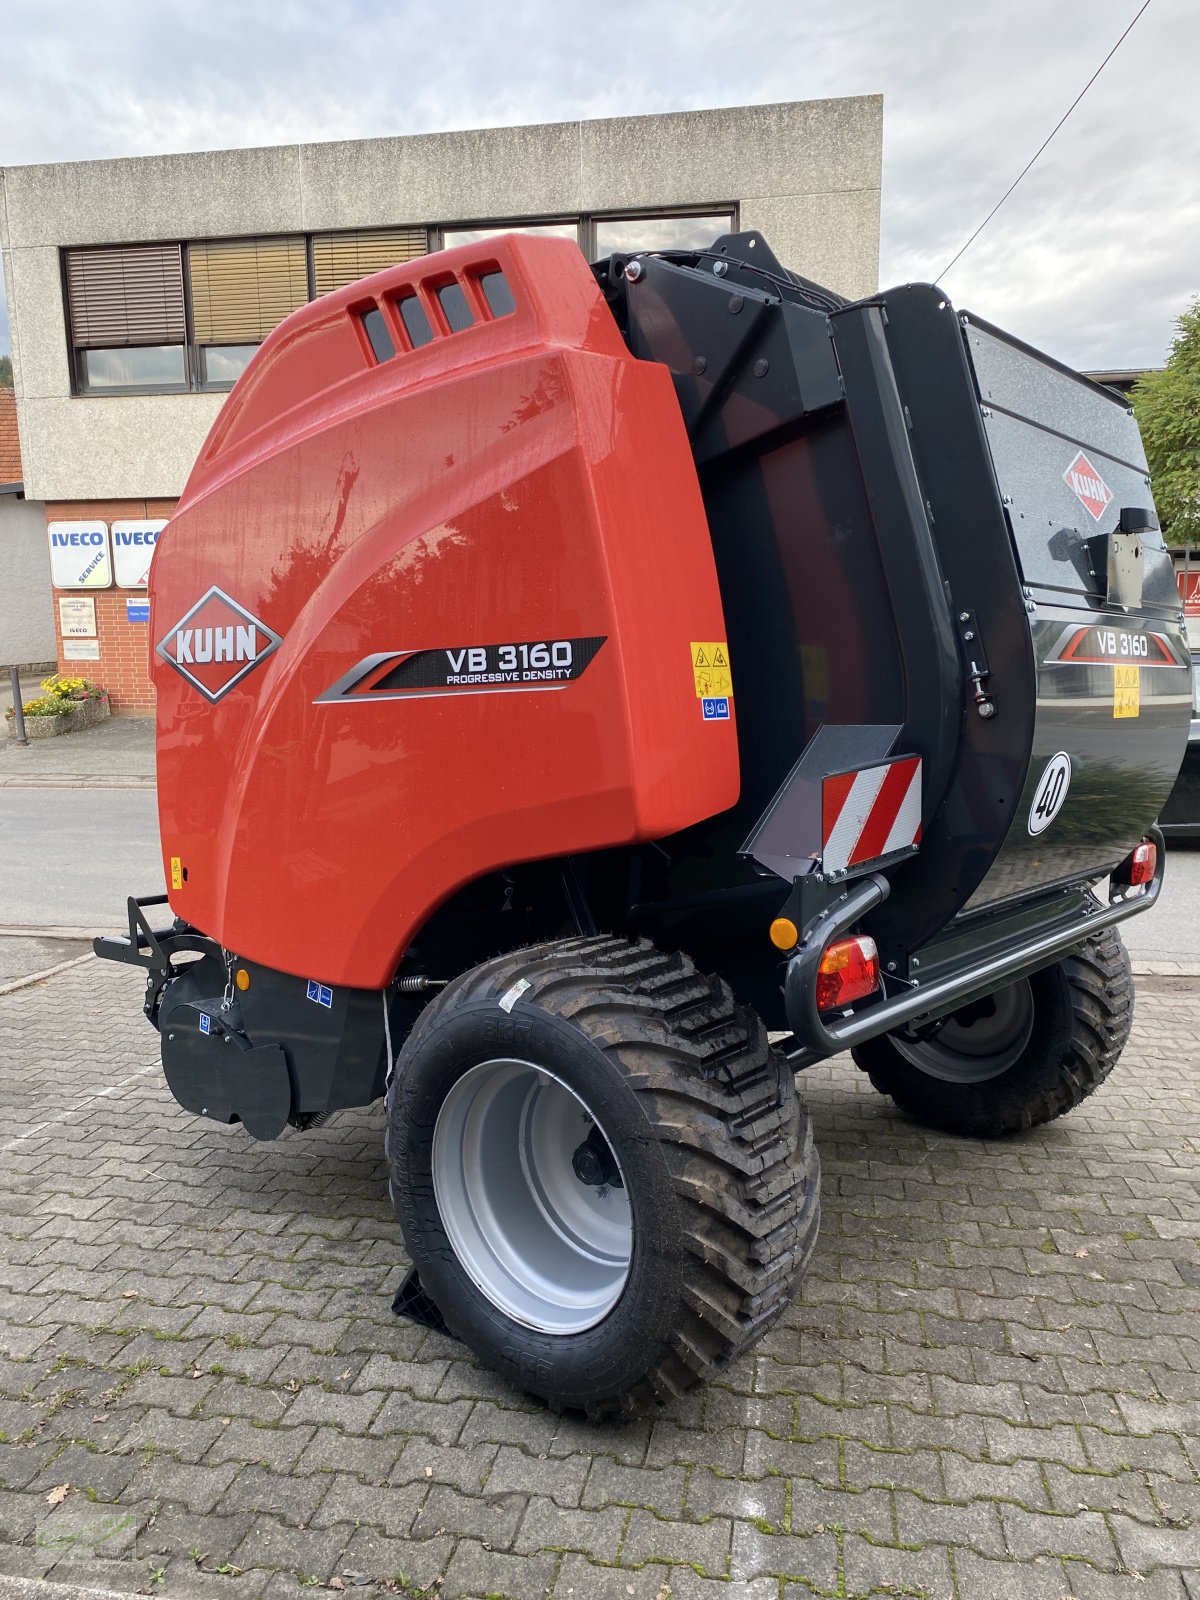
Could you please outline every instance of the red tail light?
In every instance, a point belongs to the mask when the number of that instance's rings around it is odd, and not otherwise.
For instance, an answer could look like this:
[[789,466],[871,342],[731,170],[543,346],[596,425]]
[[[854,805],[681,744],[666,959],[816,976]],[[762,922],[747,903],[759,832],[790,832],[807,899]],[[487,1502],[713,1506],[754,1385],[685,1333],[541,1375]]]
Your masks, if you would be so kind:
[[1130,854],[1112,874],[1113,881],[1120,885],[1137,886],[1151,881],[1156,873],[1157,863],[1157,845],[1151,841],[1143,840]]
[[816,988],[816,1004],[819,1012],[841,1009],[873,993],[878,988],[880,975],[878,952],[874,940],[866,936],[856,936],[834,942],[826,950],[821,959]]

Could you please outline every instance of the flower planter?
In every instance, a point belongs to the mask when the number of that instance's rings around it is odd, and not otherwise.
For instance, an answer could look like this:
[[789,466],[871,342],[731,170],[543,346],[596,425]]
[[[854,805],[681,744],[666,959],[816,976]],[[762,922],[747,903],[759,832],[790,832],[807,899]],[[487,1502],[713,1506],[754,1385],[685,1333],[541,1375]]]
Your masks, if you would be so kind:
[[106,694],[103,698],[90,698],[74,703],[64,720],[69,724],[65,731],[77,731],[91,727],[109,719],[111,713],[109,700]]
[[[110,702],[106,694],[103,698],[90,698],[73,703],[69,711],[55,715],[35,715],[26,713],[24,720],[26,735],[30,740],[50,738],[92,727],[108,719],[111,714]],[[6,715],[9,738],[16,738],[14,715],[10,710]]]

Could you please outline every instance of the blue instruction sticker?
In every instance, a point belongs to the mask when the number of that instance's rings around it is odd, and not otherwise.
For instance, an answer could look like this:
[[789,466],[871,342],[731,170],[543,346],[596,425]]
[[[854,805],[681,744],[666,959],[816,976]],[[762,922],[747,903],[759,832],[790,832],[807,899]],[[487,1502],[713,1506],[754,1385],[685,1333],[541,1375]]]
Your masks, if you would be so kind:
[[333,992],[331,987],[321,985],[312,979],[307,982],[307,999],[327,1009],[331,1009],[333,1001]]
[[207,1035],[211,1034],[211,1019],[207,1014],[201,1013],[199,1019],[199,1029],[202,1034]]
[[704,720],[728,720],[730,715],[729,708],[729,701],[727,697],[718,698],[703,698],[702,703],[702,712]]

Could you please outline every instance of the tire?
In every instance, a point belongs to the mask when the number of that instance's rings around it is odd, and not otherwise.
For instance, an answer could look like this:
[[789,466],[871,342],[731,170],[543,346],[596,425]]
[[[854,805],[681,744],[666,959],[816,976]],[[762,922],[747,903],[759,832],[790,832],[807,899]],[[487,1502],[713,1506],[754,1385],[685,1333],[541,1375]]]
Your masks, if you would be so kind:
[[[722,981],[699,974],[687,957],[639,942],[597,935],[558,941],[498,957],[455,979],[422,1013],[399,1058],[388,1098],[387,1152],[392,1195],[413,1264],[450,1330],[488,1364],[555,1407],[580,1410],[593,1418],[632,1417],[699,1385],[753,1345],[785,1310],[815,1245],[819,1221],[819,1166],[807,1113],[795,1092],[793,1075],[754,1012],[737,1005]],[[606,1170],[598,1183],[593,1156]]]
[[[872,1085],[918,1122],[943,1131],[992,1138],[1022,1131],[1065,1115],[1096,1090],[1114,1068],[1128,1038],[1133,1017],[1134,991],[1128,956],[1115,928],[1094,935],[1061,960],[996,993],[990,1015],[976,1004],[951,1015],[941,1033],[923,1040],[897,1033],[872,1040],[852,1051],[857,1065],[869,1075]],[[983,1029],[979,1039],[972,1039],[972,1029]]]

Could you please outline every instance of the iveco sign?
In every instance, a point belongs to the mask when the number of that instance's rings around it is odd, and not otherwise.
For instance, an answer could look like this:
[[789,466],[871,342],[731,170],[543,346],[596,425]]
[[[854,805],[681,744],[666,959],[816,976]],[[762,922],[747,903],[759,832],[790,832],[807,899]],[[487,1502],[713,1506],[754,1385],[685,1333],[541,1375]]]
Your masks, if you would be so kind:
[[166,520],[114,521],[111,528],[116,584],[123,588],[147,588],[150,564],[160,532],[166,525]]
[[55,521],[47,524],[52,585],[60,589],[111,587],[113,579],[108,526],[103,522],[77,522]]

